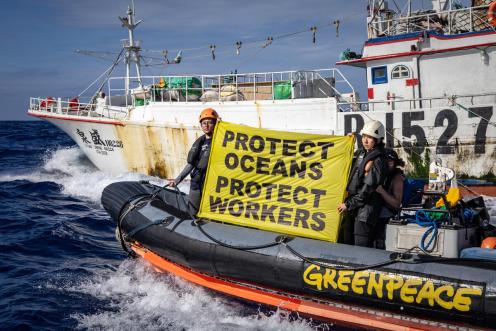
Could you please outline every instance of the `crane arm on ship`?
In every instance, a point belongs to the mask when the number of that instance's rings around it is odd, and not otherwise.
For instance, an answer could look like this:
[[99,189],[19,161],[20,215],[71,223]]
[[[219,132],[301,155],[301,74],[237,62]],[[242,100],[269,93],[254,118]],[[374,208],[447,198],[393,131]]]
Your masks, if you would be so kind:
[[[105,76],[106,76],[104,80],[103,80],[93,96],[92,97],[89,103],[91,104],[95,103],[96,98],[103,87],[108,80],[112,73],[115,68],[122,59],[122,55],[125,49],[123,48],[120,52],[117,57],[114,61],[111,67],[104,72]],[[90,86],[94,84],[96,82],[93,82]],[[89,87],[84,90],[85,92]],[[81,95],[83,92],[79,94]]]
[[115,52],[97,51],[86,50],[76,49],[74,52],[78,54],[95,57],[100,59],[107,60],[114,62],[115,56],[120,53]]

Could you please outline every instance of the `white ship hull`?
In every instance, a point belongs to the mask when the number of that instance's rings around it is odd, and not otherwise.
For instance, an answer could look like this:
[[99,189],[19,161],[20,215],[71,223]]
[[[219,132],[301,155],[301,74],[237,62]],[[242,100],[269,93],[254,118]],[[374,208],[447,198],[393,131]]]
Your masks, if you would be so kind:
[[[214,107],[225,121],[276,130],[342,135],[360,130],[364,122],[374,118],[384,123],[388,132],[386,142],[388,146],[394,146],[408,163],[409,171],[426,163],[426,158],[439,158],[459,174],[477,177],[496,173],[496,128],[491,124],[496,103],[475,105],[466,110],[453,106],[426,108],[415,110],[339,112],[335,98],[304,99],[213,103],[154,103],[132,109],[127,117],[121,120],[64,114],[53,112],[30,110],[30,115],[45,118],[68,134],[99,169],[113,173],[136,172],[167,178],[175,177],[185,165],[187,152],[195,139],[201,135],[197,115],[203,108]],[[474,112],[487,119],[489,123],[472,114]]]

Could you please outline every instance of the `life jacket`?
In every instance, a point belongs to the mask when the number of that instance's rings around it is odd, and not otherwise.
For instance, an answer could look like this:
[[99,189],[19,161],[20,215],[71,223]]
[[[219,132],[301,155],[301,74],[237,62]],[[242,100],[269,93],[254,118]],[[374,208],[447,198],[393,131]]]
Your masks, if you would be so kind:
[[365,176],[365,168],[368,162],[374,160],[379,157],[383,155],[384,153],[383,149],[376,148],[371,151],[364,155],[363,156],[363,151],[360,151],[356,159],[352,170],[350,176],[350,180],[347,186],[347,191],[351,194],[356,193],[361,185]]
[[[345,203],[350,213],[354,214],[355,221],[364,222],[372,226],[376,224],[381,207],[383,203],[382,197],[375,190],[377,186],[383,183],[385,179],[387,166],[383,149],[379,147],[365,154],[363,150],[359,152],[355,162],[347,188],[348,196]],[[373,166],[367,175],[365,173],[367,162],[373,161]]]
[[[195,141],[190,150],[188,154],[187,162],[195,167],[190,174],[191,180],[191,188],[197,190],[201,190],[202,187],[205,180],[206,170],[207,169],[210,152],[211,139],[208,143],[206,137],[207,136],[203,135]],[[208,146],[204,145],[208,144]]]
[[199,159],[201,151],[201,147],[204,143],[206,139],[206,135],[203,135],[195,141],[192,146],[189,152],[188,153],[187,159],[187,163],[192,164],[196,168],[199,161]]

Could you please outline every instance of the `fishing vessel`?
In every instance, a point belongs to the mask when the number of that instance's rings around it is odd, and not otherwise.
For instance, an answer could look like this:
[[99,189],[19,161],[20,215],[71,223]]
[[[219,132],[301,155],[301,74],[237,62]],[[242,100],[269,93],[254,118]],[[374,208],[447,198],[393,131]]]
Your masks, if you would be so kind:
[[[361,102],[354,87],[338,68],[279,72],[235,73],[214,75],[146,76],[141,74],[141,43],[135,39],[134,32],[140,21],[136,21],[133,8],[128,8],[127,16],[119,19],[128,32],[128,37],[112,67],[105,74],[108,78],[86,102],[79,98],[44,97],[30,99],[28,114],[49,121],[68,134],[99,169],[115,173],[132,171],[168,178],[176,176],[184,165],[189,147],[201,133],[197,115],[202,108],[215,108],[226,121],[268,129],[340,135],[359,131],[366,121],[373,119],[380,120],[387,129],[386,144],[396,149],[408,162],[409,169],[414,169],[436,158],[441,158],[446,166],[454,169],[458,174],[472,177],[491,176],[496,172],[496,126],[495,122],[496,90],[496,2],[488,0],[472,0],[465,6],[455,1],[431,0],[429,9],[415,9],[414,1],[408,1],[404,9],[396,8],[396,2],[369,0],[366,20],[367,38],[360,52],[345,50],[336,65],[363,67],[367,78],[367,99]],[[110,77],[112,71],[120,62],[126,65],[125,77]],[[180,53],[172,62],[181,62]]]

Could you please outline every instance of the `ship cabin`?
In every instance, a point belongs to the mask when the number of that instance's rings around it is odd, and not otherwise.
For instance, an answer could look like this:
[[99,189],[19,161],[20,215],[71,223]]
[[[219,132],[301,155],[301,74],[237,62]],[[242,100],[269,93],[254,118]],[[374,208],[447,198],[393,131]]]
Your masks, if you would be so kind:
[[445,106],[450,100],[452,105],[458,100],[465,104],[495,104],[496,97],[496,19],[490,21],[491,11],[495,6],[491,0],[473,0],[465,7],[459,2],[451,1],[431,0],[432,9],[415,11],[410,0],[404,12],[390,9],[387,1],[369,1],[367,23],[368,39],[365,43],[361,54],[347,50],[341,54],[341,59],[337,64],[366,68],[368,102],[360,105],[361,110],[376,110],[380,111],[403,110]]

